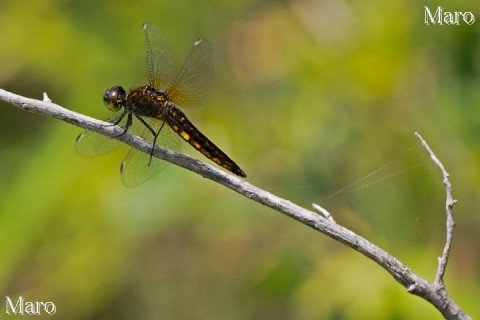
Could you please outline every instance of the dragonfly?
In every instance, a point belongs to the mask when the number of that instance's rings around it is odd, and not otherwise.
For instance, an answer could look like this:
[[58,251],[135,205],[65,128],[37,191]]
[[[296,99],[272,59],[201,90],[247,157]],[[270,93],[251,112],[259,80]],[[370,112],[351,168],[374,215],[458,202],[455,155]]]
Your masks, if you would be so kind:
[[[152,156],[154,148],[157,143],[170,149],[176,149],[183,139],[206,157],[225,169],[245,179],[246,174],[229,156],[218,147],[193,125],[180,108],[193,108],[202,105],[207,99],[212,87],[214,71],[214,50],[212,44],[203,38],[195,41],[190,49],[184,62],[178,73],[174,74],[174,62],[173,55],[165,36],[155,24],[144,22],[142,28],[146,53],[146,68],[148,79],[148,84],[128,91],[117,85],[106,91],[103,97],[103,101],[110,110],[114,112],[114,116],[106,120],[113,125],[118,125],[124,130],[120,135],[130,132],[152,142],[153,146],[150,155],[132,147],[125,157],[120,167],[122,182],[128,187],[134,187],[143,183],[152,177],[165,167],[168,163]],[[107,137],[92,131],[86,130],[77,137],[75,144],[77,153],[85,157],[91,157],[105,154],[122,145],[121,141]]]

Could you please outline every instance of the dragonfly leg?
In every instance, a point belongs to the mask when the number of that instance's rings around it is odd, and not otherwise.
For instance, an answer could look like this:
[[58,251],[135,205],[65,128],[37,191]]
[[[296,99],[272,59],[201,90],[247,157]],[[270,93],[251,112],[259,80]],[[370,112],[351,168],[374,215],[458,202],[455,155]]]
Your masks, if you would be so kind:
[[162,129],[165,122],[162,123],[162,125],[159,130],[158,133],[154,131],[152,127],[142,118],[136,114],[135,115],[140,122],[153,134],[154,138],[152,148],[150,154],[150,159],[148,165],[150,166],[152,161],[153,153],[158,135],[160,134],[161,129]]
[[123,119],[127,113],[127,111],[124,111],[121,115],[114,119],[114,121],[108,126],[115,126],[119,124]]
[[150,165],[152,161],[154,149],[156,144],[156,141],[165,123],[165,121],[164,120],[158,131],[154,136],[153,145],[150,155],[150,156],[149,164],[147,165]]
[[142,118],[136,114],[135,113],[136,118],[153,134],[154,137],[156,134],[156,133],[146,121]]
[[[114,138],[120,137],[121,136],[127,133],[129,128],[132,124],[132,115],[129,113],[127,117],[127,123],[126,121],[125,127],[123,132],[113,137]],[[116,125],[123,119],[120,119],[120,121],[117,120],[114,125]],[[124,114],[119,117],[122,118],[124,117],[126,113],[124,113]]]
[[108,125],[105,126],[108,127],[112,127],[118,125],[123,119],[127,113],[127,111],[123,112],[122,114],[115,118],[111,120],[107,120],[107,121],[111,121],[113,122]]
[[[110,124],[105,126],[105,127],[109,127],[118,125],[123,119],[128,112],[126,111],[125,110],[122,114],[112,120],[108,120],[108,121],[112,121]],[[127,119],[127,122],[123,132],[111,138],[115,138],[120,136],[124,134],[128,131],[128,127],[132,124],[131,117],[131,115],[129,115],[130,120]]]

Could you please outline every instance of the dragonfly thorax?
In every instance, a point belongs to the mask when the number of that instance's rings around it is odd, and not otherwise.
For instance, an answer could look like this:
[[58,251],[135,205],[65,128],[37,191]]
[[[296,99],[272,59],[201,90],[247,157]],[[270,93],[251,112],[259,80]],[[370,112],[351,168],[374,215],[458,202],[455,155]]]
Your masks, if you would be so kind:
[[125,97],[124,108],[130,113],[134,113],[139,116],[145,116],[150,117],[159,118],[163,119],[164,113],[167,106],[169,102],[169,100],[164,93],[152,87],[152,86],[147,85],[139,88],[134,89]]

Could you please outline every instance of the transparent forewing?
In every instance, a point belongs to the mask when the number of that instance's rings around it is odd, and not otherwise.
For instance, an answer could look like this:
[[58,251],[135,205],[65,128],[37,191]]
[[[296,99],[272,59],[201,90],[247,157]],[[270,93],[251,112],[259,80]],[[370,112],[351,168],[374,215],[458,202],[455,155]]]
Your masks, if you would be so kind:
[[212,87],[214,72],[214,49],[210,42],[204,39],[200,39],[195,41],[190,50],[180,71],[173,82],[169,86],[166,90],[167,95],[176,105],[183,107],[195,107],[204,103],[208,97]]
[[[150,164],[150,155],[133,147],[126,156],[121,166],[121,172],[122,182],[128,187],[133,187],[138,186],[152,177],[169,164],[169,163],[154,157],[152,158]],[[160,134],[157,139],[156,143],[170,149],[178,149],[181,139],[166,123],[162,128]],[[152,141],[154,137],[150,130],[143,125],[138,119],[134,119],[135,126],[137,130],[142,127],[141,131],[138,135],[145,139]],[[157,133],[163,123],[159,119],[145,117],[143,118],[154,131]]]
[[86,130],[79,135],[76,140],[75,145],[76,150],[79,155],[85,157],[93,157],[103,155],[121,146],[122,142],[105,136],[92,131]]
[[156,25],[146,22],[142,24],[146,53],[146,65],[147,73],[150,85],[157,89],[164,91],[168,84],[172,80],[174,62],[172,53],[165,36]]
[[[89,130],[85,130],[76,138],[75,145],[76,150],[79,155],[85,157],[93,157],[103,155],[121,146],[122,142],[108,137],[98,133]],[[114,123],[121,115],[121,113],[117,113],[115,117],[105,120],[107,122]],[[123,119],[120,125],[125,123],[126,119]]]

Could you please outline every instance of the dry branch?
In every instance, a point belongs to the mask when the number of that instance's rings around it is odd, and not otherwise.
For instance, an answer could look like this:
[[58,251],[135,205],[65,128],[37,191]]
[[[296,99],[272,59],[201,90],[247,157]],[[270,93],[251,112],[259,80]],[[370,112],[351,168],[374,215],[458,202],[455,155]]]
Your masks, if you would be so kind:
[[435,164],[440,170],[443,176],[443,182],[445,186],[446,190],[446,241],[444,249],[441,257],[439,258],[437,271],[434,283],[440,289],[444,289],[444,276],[447,263],[452,243],[453,233],[455,224],[453,218],[453,207],[458,200],[453,199],[452,190],[451,184],[449,180],[449,175],[443,165],[432,151],[429,146],[417,131],[415,134],[421,142]]
[[[321,212],[323,216],[299,206],[287,200],[280,198],[241,179],[186,155],[169,150],[157,145],[152,156],[175,164],[225,186],[248,198],[286,215],[354,249],[374,261],[392,275],[394,279],[407,289],[407,291],[428,301],[438,309],[446,319],[471,319],[451,298],[446,292],[443,282],[443,277],[450,249],[454,223],[451,211],[455,202],[451,196],[451,188],[447,173],[439,161],[422,138],[417,134],[435,163],[441,169],[444,176],[444,183],[447,189],[447,241],[444,251],[440,259],[436,278],[434,283],[430,283],[417,275],[397,259],[387,252],[346,228],[336,223],[326,210],[315,204],[315,209]],[[115,137],[129,145],[145,152],[150,153],[152,146],[150,142],[129,133],[119,136],[124,131],[120,128],[63,108],[51,102],[45,94],[43,101],[26,98],[0,89],[0,99],[10,103],[24,110],[45,115],[59,119],[71,124],[111,137]]]

